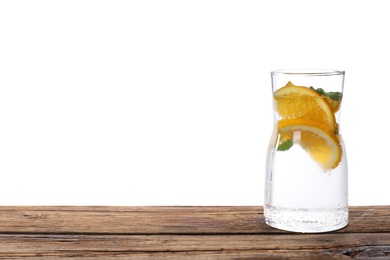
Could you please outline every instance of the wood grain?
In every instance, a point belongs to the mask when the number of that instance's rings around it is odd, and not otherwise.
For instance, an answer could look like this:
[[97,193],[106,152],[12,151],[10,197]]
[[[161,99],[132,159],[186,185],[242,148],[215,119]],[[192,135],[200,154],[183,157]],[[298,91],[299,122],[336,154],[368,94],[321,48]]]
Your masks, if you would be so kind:
[[37,257],[46,257],[51,258],[64,257],[114,259],[124,258],[145,259],[251,259],[300,259],[304,258],[327,259],[374,258],[383,259],[390,259],[390,206],[350,207],[350,224],[345,228],[335,232],[319,234],[300,234],[281,231],[268,227],[264,222],[261,207],[0,207],[0,259],[21,259]]

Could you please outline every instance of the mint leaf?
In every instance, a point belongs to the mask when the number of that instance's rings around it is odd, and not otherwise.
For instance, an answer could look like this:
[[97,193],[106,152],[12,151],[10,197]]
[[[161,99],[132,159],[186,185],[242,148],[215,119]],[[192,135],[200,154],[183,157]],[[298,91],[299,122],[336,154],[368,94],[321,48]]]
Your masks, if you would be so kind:
[[339,92],[327,92],[325,91],[321,88],[319,88],[315,89],[314,87],[310,86],[310,88],[314,90],[318,93],[322,95],[326,96],[335,101],[341,101],[342,97],[342,94]]
[[322,95],[326,95],[326,92],[321,88],[316,89],[312,86],[310,86],[310,90],[311,89]]
[[284,142],[279,144],[277,150],[280,151],[286,151],[290,149],[293,145],[293,140],[291,139],[289,139]]
[[327,95],[330,98],[335,101],[341,101],[342,97],[342,94],[339,92],[327,92],[326,96]]

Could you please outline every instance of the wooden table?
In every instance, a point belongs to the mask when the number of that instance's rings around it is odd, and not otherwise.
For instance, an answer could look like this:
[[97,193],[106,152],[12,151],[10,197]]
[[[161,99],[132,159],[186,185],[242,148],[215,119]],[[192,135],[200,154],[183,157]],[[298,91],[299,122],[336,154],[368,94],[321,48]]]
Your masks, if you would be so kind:
[[39,257],[57,258],[62,257],[73,257],[85,259],[231,259],[303,259],[336,259],[367,258],[390,259],[390,206],[350,207],[350,223],[346,228],[332,233],[312,234],[299,234],[280,231],[269,227],[264,222],[261,207],[246,207],[241,207],[0,207],[0,259],[15,259]]

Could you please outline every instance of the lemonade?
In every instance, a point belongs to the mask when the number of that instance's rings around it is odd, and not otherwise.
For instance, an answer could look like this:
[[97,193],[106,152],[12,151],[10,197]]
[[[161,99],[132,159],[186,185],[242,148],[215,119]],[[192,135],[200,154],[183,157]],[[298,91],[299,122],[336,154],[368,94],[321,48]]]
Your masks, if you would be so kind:
[[[289,80],[283,87],[279,87],[273,92],[274,114],[275,123],[267,154],[265,192],[264,215],[267,224],[279,229],[302,232],[326,232],[344,227],[348,222],[348,186],[347,163],[344,143],[340,133],[339,114],[342,97],[342,83],[339,91],[327,92],[322,88],[317,88],[313,86],[298,86]],[[317,73],[305,75],[305,79],[318,77]],[[325,71],[323,77],[340,76]],[[293,75],[300,78],[302,73]],[[281,76],[278,73],[272,77]]]

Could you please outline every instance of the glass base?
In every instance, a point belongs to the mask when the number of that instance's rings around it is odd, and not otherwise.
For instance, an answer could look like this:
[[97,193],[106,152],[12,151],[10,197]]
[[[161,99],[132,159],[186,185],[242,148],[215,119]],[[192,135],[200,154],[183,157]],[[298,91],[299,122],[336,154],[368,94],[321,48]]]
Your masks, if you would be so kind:
[[328,232],[340,229],[348,225],[348,207],[333,209],[303,209],[285,208],[265,206],[264,209],[264,215],[266,224],[270,226],[281,230],[306,233],[317,233]]

